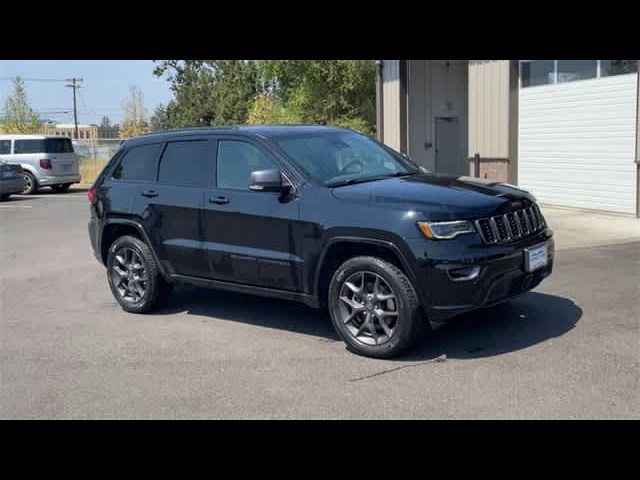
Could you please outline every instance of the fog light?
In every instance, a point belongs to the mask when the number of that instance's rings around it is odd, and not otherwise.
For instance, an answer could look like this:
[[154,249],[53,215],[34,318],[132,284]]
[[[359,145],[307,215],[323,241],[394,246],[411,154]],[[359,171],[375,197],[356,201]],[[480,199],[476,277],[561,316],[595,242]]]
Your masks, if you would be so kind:
[[449,269],[447,271],[449,278],[453,281],[459,282],[462,281],[469,281],[477,278],[480,273],[481,267],[477,266],[471,266],[473,267],[468,267]]

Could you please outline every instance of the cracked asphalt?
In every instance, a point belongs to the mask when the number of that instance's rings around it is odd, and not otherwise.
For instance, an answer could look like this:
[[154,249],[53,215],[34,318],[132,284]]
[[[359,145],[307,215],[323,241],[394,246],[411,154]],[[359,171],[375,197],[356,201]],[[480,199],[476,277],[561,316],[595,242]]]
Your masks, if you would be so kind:
[[65,195],[42,194],[35,197],[14,197],[0,206],[0,419],[214,418],[265,419],[475,419],[584,418],[607,419],[640,418],[640,241],[558,250],[554,274],[534,291],[502,306],[467,316],[433,333],[422,345],[403,357],[390,361],[361,358],[347,351],[323,313],[298,304],[190,287],[178,287],[165,310],[148,316],[123,313],[111,296],[102,266],[92,257],[86,230],[88,207],[85,192],[76,189]]

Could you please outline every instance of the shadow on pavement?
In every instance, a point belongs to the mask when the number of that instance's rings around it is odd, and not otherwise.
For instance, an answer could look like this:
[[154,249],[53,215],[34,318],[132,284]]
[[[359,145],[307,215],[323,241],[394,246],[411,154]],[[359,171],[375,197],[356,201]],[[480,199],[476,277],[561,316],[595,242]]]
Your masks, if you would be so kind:
[[[447,358],[467,359],[493,356],[520,350],[562,335],[574,328],[582,315],[582,309],[569,299],[547,294],[530,292],[508,303],[458,317],[448,324],[430,334],[423,342],[394,361],[418,361],[434,359],[446,354]],[[195,287],[181,286],[175,289],[166,308],[157,314],[168,314],[181,312],[287,331],[320,337],[329,341],[340,341],[326,312],[322,310],[313,309],[297,303]]]
[[575,327],[582,315],[582,309],[569,299],[553,295],[534,292],[529,292],[507,303],[461,316],[431,334],[431,336],[399,360],[411,361],[433,359],[445,355],[449,358],[466,359],[488,357],[517,351],[563,335]]

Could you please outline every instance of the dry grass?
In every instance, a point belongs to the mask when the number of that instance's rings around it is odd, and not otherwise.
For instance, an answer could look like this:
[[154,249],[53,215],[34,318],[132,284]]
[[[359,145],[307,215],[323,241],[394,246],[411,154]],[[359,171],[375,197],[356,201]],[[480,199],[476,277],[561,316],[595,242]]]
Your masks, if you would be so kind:
[[80,163],[80,171],[82,179],[80,184],[89,186],[92,185],[95,180],[105,166],[107,162],[106,160],[88,160]]

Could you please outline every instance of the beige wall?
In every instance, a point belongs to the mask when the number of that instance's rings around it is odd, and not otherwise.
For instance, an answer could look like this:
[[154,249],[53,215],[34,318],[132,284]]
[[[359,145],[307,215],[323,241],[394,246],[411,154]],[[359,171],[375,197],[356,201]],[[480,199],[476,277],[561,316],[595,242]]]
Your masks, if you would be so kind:
[[469,138],[468,153],[471,158],[478,152],[481,157],[492,158],[509,158],[510,149],[509,140],[510,88],[510,60],[469,60]]
[[383,126],[383,142],[393,148],[399,151],[401,142],[400,141],[400,76],[399,60],[383,60],[383,68],[382,72],[383,80],[383,109],[384,113]]

